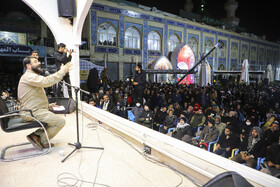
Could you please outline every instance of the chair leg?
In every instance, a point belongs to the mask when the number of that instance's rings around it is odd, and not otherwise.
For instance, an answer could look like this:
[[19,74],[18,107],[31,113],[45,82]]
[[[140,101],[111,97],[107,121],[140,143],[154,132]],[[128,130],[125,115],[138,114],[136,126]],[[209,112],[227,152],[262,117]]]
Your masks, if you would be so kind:
[[[1,160],[5,162],[20,160],[28,158],[30,158],[46,154],[50,152],[51,146],[48,136],[47,132],[45,128],[41,122],[37,119],[33,117],[41,126],[43,129],[48,141],[49,146],[50,147],[38,153],[32,154],[27,155],[13,158],[9,159],[4,158],[6,150],[12,147],[14,147],[30,144],[29,142],[20,144],[16,144],[4,147],[2,150],[1,156]],[[20,115],[24,115],[26,114],[22,114]]]
[[27,142],[26,143],[16,144],[10,145],[3,148],[1,154],[1,159],[3,162],[7,162],[19,160],[30,158],[46,154],[50,151],[50,148],[46,149],[45,149],[42,151],[36,153],[30,154],[24,156],[20,156],[12,158],[5,158],[5,154],[7,150],[13,147],[17,147],[19,146],[31,144],[32,143]]

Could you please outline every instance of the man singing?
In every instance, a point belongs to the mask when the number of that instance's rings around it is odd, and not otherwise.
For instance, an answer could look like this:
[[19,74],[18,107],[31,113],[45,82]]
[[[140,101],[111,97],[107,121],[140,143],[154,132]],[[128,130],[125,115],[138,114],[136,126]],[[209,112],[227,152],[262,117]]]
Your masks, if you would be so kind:
[[[18,98],[20,102],[20,109],[31,109],[33,114],[39,121],[47,123],[46,129],[49,139],[52,139],[62,128],[66,123],[64,119],[57,115],[49,111],[49,109],[56,105],[53,103],[49,105],[47,97],[44,88],[49,87],[59,82],[72,66],[71,62],[61,65],[60,70],[55,73],[45,77],[38,74],[42,73],[41,64],[36,57],[29,56],[23,59],[23,66],[27,69],[20,79],[18,87]],[[43,129],[41,128],[27,136],[27,138],[37,149],[41,150],[49,147],[48,141]],[[35,119],[25,116],[21,116],[24,121],[31,121]],[[29,114],[27,111],[25,114]]]
[[[62,64],[66,65],[65,64],[71,61],[72,57],[72,52],[74,51],[67,49],[65,44],[64,43],[60,43],[59,45],[58,43],[58,50],[54,52],[54,57],[55,63],[57,67],[57,70],[59,70]],[[71,84],[69,74],[68,72],[63,78],[63,79],[66,83]],[[57,92],[56,93],[57,97],[60,97],[61,95],[61,86],[62,85],[58,84]],[[68,87],[68,94],[71,99],[72,97],[72,95],[71,88]],[[68,52],[70,54],[67,56]]]
[[137,64],[135,68],[136,73],[135,73],[133,85],[134,85],[134,97],[135,101],[134,102],[137,100],[140,101],[141,105],[143,105],[143,99],[144,91],[145,87],[146,79],[145,71],[143,70],[142,69],[142,64]]

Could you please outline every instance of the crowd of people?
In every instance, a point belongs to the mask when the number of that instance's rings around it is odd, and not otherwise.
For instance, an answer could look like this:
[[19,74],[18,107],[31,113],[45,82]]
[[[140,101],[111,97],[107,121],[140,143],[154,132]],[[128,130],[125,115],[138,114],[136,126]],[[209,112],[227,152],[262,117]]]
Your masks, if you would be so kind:
[[[249,167],[256,168],[258,158],[263,157],[267,158],[268,167],[273,175],[277,172],[280,173],[280,138],[279,127],[280,109],[279,105],[280,101],[280,87],[254,84],[249,85],[239,84],[228,87],[224,87],[219,84],[202,87],[195,85],[180,85],[155,83],[147,82],[144,89],[143,101],[134,98],[134,92],[133,85],[124,81],[118,81],[110,84],[106,87],[101,87],[90,98],[86,97],[84,99],[92,105],[120,116],[129,119],[128,110],[133,114],[135,122],[160,132],[171,136],[180,140],[213,152],[224,157],[229,158],[237,162],[242,163]],[[217,141],[215,148],[209,146],[209,142]],[[239,153],[232,156],[232,150],[239,149]],[[275,156],[275,151],[278,151]]]
[[[250,167],[256,168],[258,158],[265,158],[266,162],[262,166],[264,171],[275,176],[280,175],[280,133],[279,129],[280,111],[280,88],[276,86],[270,86],[263,84],[231,84],[224,86],[218,83],[211,85],[200,87],[194,84],[189,85],[181,84],[153,83],[146,80],[144,71],[141,65],[137,65],[134,78],[124,81],[118,81],[110,82],[102,76],[102,81],[97,81],[98,86],[90,87],[90,96],[84,95],[82,99],[92,105],[101,109],[131,120],[131,114],[133,117],[133,121],[147,127],[173,137],[177,139],[238,162]],[[32,55],[24,60],[24,67],[29,70],[23,77],[29,74],[45,80],[44,76],[39,75],[41,71],[40,64],[36,56]],[[62,69],[57,80],[51,83],[51,85],[68,75],[69,67],[69,59],[61,64],[61,68],[67,63],[67,68]],[[11,100],[13,93],[3,89],[1,97],[5,102]],[[43,138],[34,141],[39,133],[38,133],[29,138],[34,145],[47,144]],[[69,51],[65,52],[65,46],[61,46],[61,55],[69,53],[68,57],[72,55]],[[217,142],[216,146],[210,146],[210,142]],[[232,154],[235,149],[240,151],[236,154]],[[19,97],[19,101],[23,102],[23,99]],[[24,90],[19,87],[18,91]],[[30,80],[26,80],[29,85]],[[16,102],[16,107],[20,104]],[[41,133],[40,136],[45,137]]]

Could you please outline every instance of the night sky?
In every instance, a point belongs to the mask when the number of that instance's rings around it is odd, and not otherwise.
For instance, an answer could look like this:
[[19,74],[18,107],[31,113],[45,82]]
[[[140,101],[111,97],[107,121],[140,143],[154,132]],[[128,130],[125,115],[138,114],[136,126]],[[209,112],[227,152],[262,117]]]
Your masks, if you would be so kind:
[[[280,41],[279,15],[280,9],[280,1],[276,0],[267,0],[263,1],[249,0],[236,0],[239,4],[236,13],[236,17],[240,18],[239,25],[240,27],[246,29],[246,33],[252,33],[258,36],[266,35],[266,39],[270,41]],[[151,7],[155,7],[159,10],[167,12],[174,14],[179,15],[180,9],[184,9],[185,0],[126,0]],[[220,19],[226,17],[226,13],[224,7],[224,5],[227,0],[204,0],[206,4],[205,7],[205,14],[215,19]],[[34,14],[31,9],[20,0],[9,0],[9,7],[1,6],[0,11],[0,17],[4,16],[10,11],[20,11],[24,12],[29,16],[34,19]],[[192,0],[194,6],[193,13],[199,13],[200,8],[201,0]]]
[[[279,1],[275,0],[255,1],[257,0],[235,0],[239,3],[235,16],[239,18],[239,26],[245,29],[247,33],[252,33],[258,36],[266,35],[266,39],[270,41],[280,41],[280,36],[279,21],[279,17],[280,5]],[[151,7],[155,7],[159,10],[167,12],[174,14],[179,15],[180,9],[183,9],[185,4],[186,0],[172,0],[168,1],[160,0],[127,0],[129,1]],[[205,0],[205,14],[215,19],[220,19],[226,17],[226,12],[224,8],[224,5],[227,0]],[[193,13],[199,13],[200,9],[201,0],[192,0],[193,4],[194,4]]]

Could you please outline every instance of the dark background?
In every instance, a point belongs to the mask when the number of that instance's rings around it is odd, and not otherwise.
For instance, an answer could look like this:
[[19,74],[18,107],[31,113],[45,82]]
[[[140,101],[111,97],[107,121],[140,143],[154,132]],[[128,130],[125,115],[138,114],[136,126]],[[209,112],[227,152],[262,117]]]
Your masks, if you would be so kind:
[[[260,37],[265,35],[267,40],[275,42],[280,41],[280,35],[279,37],[280,30],[279,23],[280,1],[276,0],[267,0],[263,1],[249,0],[236,0],[239,4],[235,15],[240,19],[239,26],[245,29],[247,33],[252,33]],[[200,6],[202,1],[206,2],[205,3],[205,10],[204,14],[215,19],[220,19],[226,17],[226,12],[224,6],[227,0],[192,0],[194,5],[193,12],[200,14]],[[179,15],[180,9],[184,9],[184,5],[187,0],[169,0],[171,1],[163,0],[126,0],[128,1],[147,6],[151,7],[155,7],[159,10],[167,12],[174,14]],[[14,11],[19,11],[23,12],[28,15],[32,20],[37,21],[36,15],[25,3],[20,0],[9,0],[9,5],[7,6],[1,5],[0,10],[0,17],[5,17],[9,12]]]

